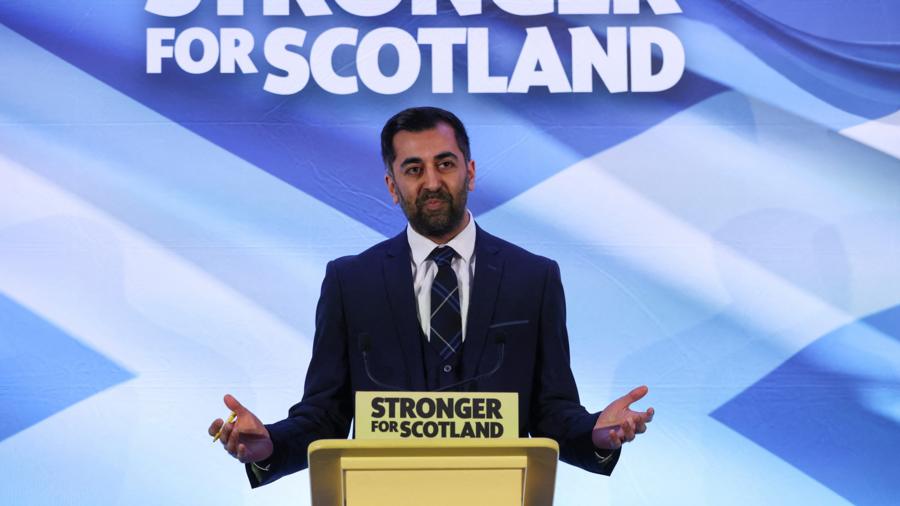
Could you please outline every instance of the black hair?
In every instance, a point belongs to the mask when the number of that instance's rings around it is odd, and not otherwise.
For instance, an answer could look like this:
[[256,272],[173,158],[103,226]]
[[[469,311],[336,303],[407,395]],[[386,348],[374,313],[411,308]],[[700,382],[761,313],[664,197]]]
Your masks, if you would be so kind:
[[471,159],[468,135],[463,124],[456,115],[446,110],[434,107],[412,107],[404,110],[396,114],[387,121],[381,132],[381,147],[383,162],[390,173],[392,164],[396,158],[393,142],[394,136],[401,131],[419,132],[435,128],[439,123],[444,123],[453,128],[458,146],[464,157],[466,164]]

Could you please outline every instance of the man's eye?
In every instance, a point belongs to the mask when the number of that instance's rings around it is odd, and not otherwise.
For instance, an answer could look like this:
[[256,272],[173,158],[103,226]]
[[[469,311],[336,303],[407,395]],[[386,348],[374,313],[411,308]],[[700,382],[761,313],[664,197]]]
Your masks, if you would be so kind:
[[405,173],[409,175],[418,175],[421,171],[421,167],[415,166],[411,166],[413,167],[408,167],[405,169]]
[[451,168],[455,165],[454,164],[452,160],[445,160],[447,161],[440,162],[438,166],[440,167],[438,168]]

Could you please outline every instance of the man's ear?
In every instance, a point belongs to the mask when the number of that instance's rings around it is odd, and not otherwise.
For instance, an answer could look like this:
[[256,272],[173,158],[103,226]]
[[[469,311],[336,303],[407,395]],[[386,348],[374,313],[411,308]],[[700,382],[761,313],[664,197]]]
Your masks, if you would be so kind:
[[397,193],[396,186],[393,176],[389,169],[385,174],[385,182],[388,190],[391,195],[394,204],[399,204],[399,198]]
[[475,184],[476,168],[474,160],[470,160],[466,168],[467,173],[468,185],[468,191],[473,191],[475,188]]

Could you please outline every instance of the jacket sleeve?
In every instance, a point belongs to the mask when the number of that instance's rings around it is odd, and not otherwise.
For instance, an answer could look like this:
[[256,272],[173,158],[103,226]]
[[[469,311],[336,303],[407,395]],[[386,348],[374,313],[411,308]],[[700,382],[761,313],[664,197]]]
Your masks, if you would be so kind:
[[620,449],[613,452],[598,450],[593,446],[591,435],[599,413],[589,413],[581,404],[570,364],[570,355],[566,324],[565,299],[558,264],[549,260],[541,302],[535,386],[531,403],[532,436],[553,438],[559,444],[561,460],[591,472],[610,475],[620,455]]
[[328,262],[316,311],[314,342],[302,400],[290,408],[287,419],[266,426],[273,441],[274,451],[271,457],[257,466],[247,464],[247,475],[253,488],[261,486],[308,467],[308,447],[314,440],[330,438],[347,438],[353,415],[353,400],[348,361],[348,340],[340,276],[337,261]]

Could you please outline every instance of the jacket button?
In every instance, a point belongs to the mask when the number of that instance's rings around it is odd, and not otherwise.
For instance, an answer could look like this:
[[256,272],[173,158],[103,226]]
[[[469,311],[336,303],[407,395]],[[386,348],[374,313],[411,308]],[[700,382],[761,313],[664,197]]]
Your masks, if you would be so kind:
[[446,364],[443,368],[443,372],[448,373],[450,373],[451,372],[453,368],[450,364]]

